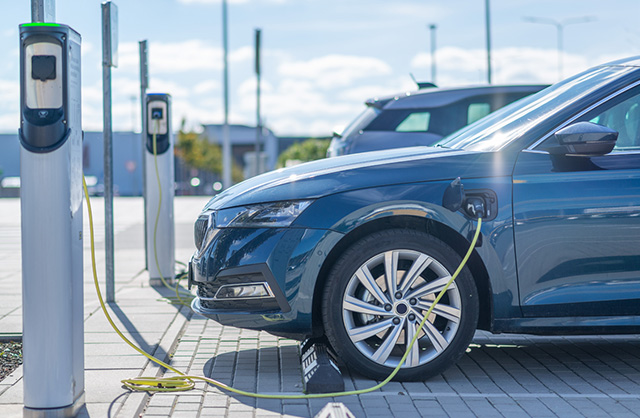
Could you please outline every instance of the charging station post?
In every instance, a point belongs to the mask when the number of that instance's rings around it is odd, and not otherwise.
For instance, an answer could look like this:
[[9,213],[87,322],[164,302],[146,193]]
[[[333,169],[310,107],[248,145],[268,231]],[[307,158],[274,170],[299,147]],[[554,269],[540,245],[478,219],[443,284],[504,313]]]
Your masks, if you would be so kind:
[[83,248],[83,233],[81,90],[81,36],[68,26],[54,23],[29,23],[20,26],[20,87],[21,121],[19,133],[20,142],[22,271],[24,417],[74,416],[84,404]]
[[171,96],[167,94],[146,94],[146,121],[145,128],[146,132],[145,163],[145,206],[146,256],[147,266],[151,281],[164,278],[167,282],[172,283],[174,277],[175,265],[174,199],[175,192],[174,183],[174,140],[171,125]]

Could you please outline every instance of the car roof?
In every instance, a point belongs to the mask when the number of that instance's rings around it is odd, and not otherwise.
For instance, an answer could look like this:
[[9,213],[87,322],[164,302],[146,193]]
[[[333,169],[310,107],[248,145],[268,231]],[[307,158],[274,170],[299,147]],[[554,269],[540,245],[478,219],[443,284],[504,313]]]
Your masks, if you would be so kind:
[[640,56],[632,56],[634,57],[630,57],[617,60],[598,66],[598,67],[607,66],[621,66],[640,67]]
[[534,93],[548,87],[548,85],[494,85],[490,86],[477,86],[442,88],[432,88],[399,94],[378,98],[371,98],[364,103],[368,106],[379,108],[394,108],[399,109],[403,108],[428,107],[438,107],[447,105],[461,100],[478,96],[491,95],[498,95],[512,93],[518,93],[529,94]]

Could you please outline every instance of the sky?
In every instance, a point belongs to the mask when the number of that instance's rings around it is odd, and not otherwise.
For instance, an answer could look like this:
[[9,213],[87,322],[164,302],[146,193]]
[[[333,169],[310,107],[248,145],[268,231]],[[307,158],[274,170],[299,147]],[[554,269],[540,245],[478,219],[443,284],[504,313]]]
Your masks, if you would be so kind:
[[[328,136],[344,127],[364,109],[364,100],[416,89],[412,76],[421,81],[431,81],[430,24],[436,24],[436,84],[440,87],[487,84],[485,0],[228,0],[229,42],[229,123],[256,125],[256,78],[254,72],[254,29],[262,29],[262,123],[279,136]],[[184,121],[186,129],[198,130],[202,124],[223,123],[222,0],[118,0],[118,67],[113,69],[113,130],[121,131],[140,130],[138,41],[147,40],[149,47],[149,92],[172,94],[174,130]],[[526,22],[525,17],[550,19],[560,22],[585,21],[563,25],[563,78],[604,62],[640,54],[640,0],[490,0],[493,84],[550,84],[559,80],[557,29],[554,25]],[[102,131],[102,103],[101,0],[56,0],[56,21],[71,26],[82,35],[83,130]],[[31,21],[30,0],[0,0],[0,57],[0,133],[16,132],[19,122],[19,50],[18,25]]]

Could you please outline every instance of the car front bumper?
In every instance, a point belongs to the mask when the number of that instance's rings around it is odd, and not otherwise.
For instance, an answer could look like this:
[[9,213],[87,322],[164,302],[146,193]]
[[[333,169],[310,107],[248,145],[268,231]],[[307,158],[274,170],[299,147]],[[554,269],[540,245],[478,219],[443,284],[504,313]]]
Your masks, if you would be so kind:
[[[279,335],[300,339],[313,335],[312,314],[315,289],[322,266],[329,252],[343,235],[329,230],[298,228],[222,228],[215,230],[215,235],[208,246],[194,254],[189,263],[189,284],[198,286],[197,296],[191,306],[194,312],[214,320],[224,325],[267,331]],[[220,297],[221,289],[244,287],[264,289],[264,294],[256,296]]]

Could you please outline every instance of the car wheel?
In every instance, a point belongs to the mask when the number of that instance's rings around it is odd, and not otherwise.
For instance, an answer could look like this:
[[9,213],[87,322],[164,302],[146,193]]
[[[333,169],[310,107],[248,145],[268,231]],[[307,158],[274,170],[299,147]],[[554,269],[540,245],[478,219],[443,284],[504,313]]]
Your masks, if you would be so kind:
[[[461,261],[461,257],[443,242],[428,234],[406,229],[394,229],[374,233],[355,243],[340,258],[333,267],[327,280],[323,296],[323,321],[326,335],[337,355],[352,369],[374,379],[385,379],[399,363],[424,316]],[[441,372],[455,363],[466,350],[474,334],[478,318],[478,298],[474,280],[466,266],[443,296],[430,315],[395,380],[424,380]]]

